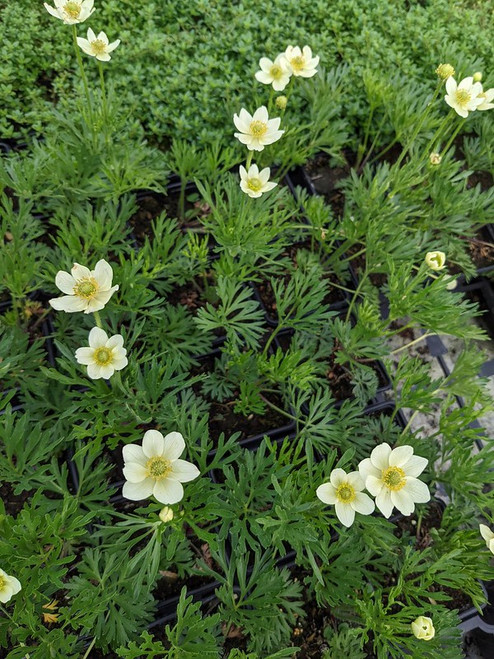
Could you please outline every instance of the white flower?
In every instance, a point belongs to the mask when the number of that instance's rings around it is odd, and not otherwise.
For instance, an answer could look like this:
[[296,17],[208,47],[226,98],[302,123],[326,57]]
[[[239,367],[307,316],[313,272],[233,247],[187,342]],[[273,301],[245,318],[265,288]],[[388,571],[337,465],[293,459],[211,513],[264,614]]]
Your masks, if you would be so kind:
[[51,15],[62,20],[66,24],[76,24],[84,22],[94,11],[94,0],[54,0],[55,7],[53,7],[44,2],[44,6]]
[[118,334],[109,338],[105,331],[95,326],[89,333],[89,347],[84,347],[77,349],[75,354],[77,362],[87,366],[88,375],[91,379],[110,378],[115,372],[123,369],[128,364],[128,360],[126,356],[127,350],[123,348],[123,337]]
[[18,579],[12,576],[7,575],[7,573],[0,569],[0,603],[6,603],[15,595],[20,591],[22,587]]
[[272,84],[273,89],[276,91],[283,91],[289,82],[292,74],[289,66],[283,54],[279,54],[274,61],[273,61],[266,57],[262,57],[259,61],[260,71],[256,72],[255,77],[258,81],[264,84]]
[[446,260],[445,254],[441,251],[431,251],[426,254],[425,258],[425,262],[430,269],[437,271],[444,269]]
[[102,31],[96,36],[93,30],[90,27],[87,32],[87,39],[77,37],[77,43],[84,52],[90,56],[92,56],[101,61],[111,61],[110,53],[116,49],[119,45],[121,43],[119,39],[109,44],[109,40],[106,34]]
[[479,524],[479,529],[482,536],[486,543],[487,548],[494,554],[494,532],[490,530],[490,528],[483,524]]
[[392,449],[386,442],[373,449],[370,457],[360,462],[359,467],[360,474],[364,480],[366,489],[374,496],[376,505],[385,517],[389,518],[395,506],[404,516],[414,513],[415,503],[424,503],[430,501],[430,493],[426,484],[417,479],[429,461],[425,458],[413,455],[413,448],[407,445]]
[[242,191],[252,198],[258,198],[265,192],[270,191],[278,184],[274,182],[269,182],[270,172],[270,168],[267,167],[259,171],[257,164],[252,164],[247,171],[241,164],[239,171],[241,179],[240,184]]
[[485,91],[484,91],[479,94],[478,98],[482,100],[482,103],[476,109],[482,111],[488,110],[494,108],[494,103],[492,102],[494,99],[494,88],[491,88]]
[[187,461],[178,459],[185,449],[185,443],[181,434],[177,432],[171,432],[164,437],[161,433],[155,430],[150,430],[145,433],[141,447],[135,444],[129,444],[123,447],[124,468],[123,472],[127,482],[123,486],[122,495],[128,499],[136,501],[147,498],[153,495],[161,503],[170,505],[178,502],[184,497],[184,491],[181,483],[190,481],[198,477],[200,473],[196,466]]
[[234,114],[234,123],[236,127],[240,132],[234,134],[240,142],[246,145],[249,150],[263,151],[264,147],[277,141],[285,131],[279,129],[281,118],[269,119],[266,106],[262,106],[255,111],[252,117],[245,109],[241,109],[239,115]]
[[365,486],[364,482],[359,473],[355,471],[348,474],[341,468],[337,468],[332,471],[330,475],[330,482],[322,484],[317,488],[316,493],[317,497],[326,504],[335,505],[335,511],[338,518],[346,527],[350,527],[353,523],[355,518],[355,511],[365,515],[369,515],[374,511],[375,507],[374,503],[368,495],[362,492]]
[[62,310],[68,313],[82,311],[89,313],[102,310],[115,291],[119,289],[118,285],[112,287],[113,272],[111,266],[104,260],[99,260],[93,272],[86,267],[75,263],[70,274],[60,270],[56,276],[55,283],[60,290],[67,295],[49,300],[52,307],[57,310]]
[[318,72],[316,68],[320,60],[319,56],[312,57],[312,52],[310,46],[304,46],[302,50],[298,46],[294,47],[290,45],[287,48],[284,54],[293,75],[307,78],[312,77]]
[[417,639],[428,641],[433,639],[435,635],[435,629],[432,622],[431,618],[423,616],[419,616],[415,621],[411,623],[412,631],[414,635]]
[[482,86],[480,82],[474,82],[472,76],[463,79],[458,85],[453,77],[449,77],[446,81],[446,88],[447,94],[444,98],[447,104],[455,110],[461,117],[466,118],[470,112],[474,111],[483,103],[483,99],[478,95],[482,93]]

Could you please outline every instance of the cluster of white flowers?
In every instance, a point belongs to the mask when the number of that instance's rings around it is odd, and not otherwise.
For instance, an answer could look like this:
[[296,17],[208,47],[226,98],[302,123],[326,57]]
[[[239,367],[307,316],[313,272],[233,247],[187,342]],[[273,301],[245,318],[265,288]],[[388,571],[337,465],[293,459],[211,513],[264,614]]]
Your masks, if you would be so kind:
[[[370,457],[361,461],[357,471],[348,474],[342,469],[337,468],[330,473],[330,482],[319,486],[316,491],[317,497],[326,504],[335,505],[336,515],[343,525],[349,527],[353,524],[356,512],[365,515],[372,514],[376,506],[387,519],[395,507],[404,515],[413,514],[416,503],[426,503],[431,499],[428,486],[417,478],[425,468],[428,462],[426,458],[413,455],[413,447],[405,445],[392,449],[386,442],[373,449]],[[364,487],[375,499],[375,503],[364,491]]]
[[444,98],[447,104],[456,111],[457,114],[466,119],[469,113],[477,110],[482,111],[488,110],[494,108],[494,87],[484,91],[478,74],[471,76],[462,79],[458,84],[453,76],[448,77],[445,84],[447,93]]
[[[276,187],[277,183],[269,181],[271,168],[267,167],[259,171],[257,164],[251,164],[252,151],[262,151],[265,146],[272,144],[281,138],[285,131],[280,129],[281,117],[269,118],[268,108],[261,106],[252,115],[243,107],[238,114],[234,114],[233,121],[238,131],[234,135],[250,152],[246,167],[240,166],[240,187],[250,198],[259,198],[264,193]],[[309,78],[316,74],[319,57],[313,57],[310,46],[298,47],[289,45],[285,51],[277,56],[274,61],[266,57],[262,57],[259,61],[260,70],[254,75],[260,83],[272,85],[274,91],[283,91],[289,83],[292,76]],[[280,96],[275,103],[277,108],[285,110],[287,102],[287,96]]]
[[[94,0],[54,0],[54,7],[44,2],[45,8],[51,15],[69,25],[74,25],[85,22],[94,12]],[[94,57],[100,61],[111,61],[110,53],[116,49],[120,43],[119,39],[111,43],[103,30],[96,37],[95,33],[90,27],[87,32],[87,39],[77,37],[77,43],[82,50],[90,56]]]

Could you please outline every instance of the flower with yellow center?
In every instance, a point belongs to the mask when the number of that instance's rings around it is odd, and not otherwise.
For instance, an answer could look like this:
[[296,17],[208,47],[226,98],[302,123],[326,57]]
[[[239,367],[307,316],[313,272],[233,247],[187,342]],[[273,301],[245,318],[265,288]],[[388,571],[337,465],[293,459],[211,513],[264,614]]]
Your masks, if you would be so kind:
[[335,505],[335,511],[338,518],[343,525],[349,527],[353,524],[355,517],[355,512],[365,515],[372,514],[375,508],[374,503],[370,497],[363,492],[365,485],[358,471],[347,473],[342,469],[338,468],[332,471],[330,475],[330,482],[322,484],[317,488],[316,493],[317,497],[324,503],[331,505]]
[[320,60],[319,56],[312,57],[312,52],[310,47],[306,45],[301,50],[299,46],[294,47],[290,45],[287,48],[284,55],[291,71],[293,75],[307,78],[312,77],[318,72],[316,68]]
[[473,112],[483,103],[483,99],[478,96],[482,93],[482,86],[480,82],[474,82],[472,76],[463,79],[458,85],[453,77],[449,77],[446,81],[446,88],[447,94],[444,98],[447,104],[455,110],[460,116],[464,118],[468,117],[469,112]]
[[10,599],[20,591],[22,587],[20,583],[16,577],[10,576],[0,568],[0,602],[4,604],[10,601]]
[[274,61],[273,61],[266,57],[262,57],[259,61],[260,71],[256,72],[255,77],[258,81],[264,84],[271,84],[275,91],[283,91],[288,84],[292,73],[290,68],[283,54],[279,54]]
[[486,543],[487,548],[494,554],[494,532],[487,526],[483,524],[479,524],[479,529],[482,536]]
[[411,515],[415,509],[415,503],[424,503],[430,501],[430,493],[427,485],[417,478],[427,466],[428,460],[422,457],[413,455],[413,448],[407,445],[398,447],[392,450],[386,442],[373,449],[370,457],[360,462],[359,467],[360,474],[364,480],[366,489],[375,497],[376,506],[387,519],[395,506],[403,515]]
[[77,37],[77,42],[80,48],[87,54],[94,57],[100,61],[110,61],[111,57],[109,53],[113,52],[119,45],[122,42],[118,39],[110,44],[106,33],[100,32],[97,37],[90,27],[87,32],[87,39]]
[[75,354],[77,362],[87,366],[87,370],[88,376],[92,379],[108,379],[117,371],[121,370],[127,366],[128,362],[126,355],[127,351],[123,347],[123,337],[120,335],[115,335],[109,338],[105,331],[95,326],[89,333],[89,347],[84,347],[77,349]]
[[179,502],[184,497],[184,491],[182,483],[191,481],[198,477],[200,473],[196,466],[187,461],[179,459],[185,448],[185,443],[181,434],[177,432],[171,432],[164,437],[159,431],[150,430],[145,433],[141,447],[135,444],[127,444],[123,449],[124,467],[123,471],[126,481],[123,487],[122,493],[125,498],[135,501],[147,498],[152,495],[161,503],[171,505]]
[[445,268],[446,258],[445,254],[441,251],[431,251],[426,254],[425,258],[425,262],[429,268],[435,271],[439,271]]
[[62,310],[68,313],[83,311],[88,314],[103,309],[115,291],[119,289],[118,285],[112,287],[113,272],[110,264],[103,260],[99,260],[93,271],[75,262],[70,274],[61,270],[56,274],[55,284],[66,296],[49,300],[50,305],[57,310]]
[[253,198],[259,198],[263,193],[271,190],[276,187],[277,183],[269,181],[270,173],[270,168],[267,167],[260,171],[259,170],[257,164],[252,164],[247,171],[242,165],[239,169],[240,177],[240,187],[247,195]]
[[235,114],[233,119],[236,127],[240,132],[234,134],[236,138],[250,150],[262,151],[265,146],[273,143],[280,139],[285,131],[279,129],[281,118],[269,119],[267,108],[263,105],[255,111],[254,115],[250,115],[245,109],[241,109],[239,115]]
[[423,616],[419,616],[415,621],[411,623],[412,632],[416,638],[420,640],[429,641],[433,639],[435,635],[435,629],[432,622],[431,618]]
[[440,64],[436,70],[437,71],[435,71],[439,78],[443,80],[446,80],[450,77],[455,75],[455,70],[453,66],[449,64],[445,63],[447,64]]
[[53,7],[44,2],[44,6],[51,15],[61,20],[66,24],[76,24],[84,22],[94,11],[94,0],[54,0],[55,7]]
[[492,102],[494,99],[494,87],[480,93],[478,97],[482,102],[477,108],[477,110],[482,111],[488,110],[494,108],[494,103]]
[[442,158],[440,154],[436,152],[431,152],[429,158],[430,162],[432,166],[437,166],[441,164]]

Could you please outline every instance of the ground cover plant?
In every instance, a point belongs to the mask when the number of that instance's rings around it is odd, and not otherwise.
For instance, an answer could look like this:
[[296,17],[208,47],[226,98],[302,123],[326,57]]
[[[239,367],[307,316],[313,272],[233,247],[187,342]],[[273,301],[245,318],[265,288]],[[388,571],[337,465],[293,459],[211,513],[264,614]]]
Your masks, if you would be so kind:
[[[42,9],[48,26],[78,72],[72,96],[43,118],[43,140],[32,139],[27,148],[6,148],[0,167],[0,435],[0,654],[11,659],[59,657],[229,657],[235,659],[298,657],[464,657],[459,620],[478,615],[487,603],[486,584],[494,579],[493,451],[478,422],[494,407],[485,379],[478,376],[484,357],[473,342],[488,338],[478,321],[483,310],[463,292],[464,284],[491,263],[493,210],[492,117],[494,90],[467,47],[428,68],[423,80],[376,76],[376,69],[330,58],[315,37],[268,48],[243,71],[239,96],[230,96],[228,67],[235,63],[224,54],[223,118],[211,120],[216,133],[191,145],[181,139],[185,131],[150,130],[170,144],[165,153],[145,137],[155,107],[132,114],[118,68],[126,48],[125,13],[112,3],[58,0]],[[438,377],[407,349],[439,334],[464,339],[464,348],[451,373]],[[349,81],[359,80],[359,106],[347,112]],[[438,428],[417,425],[418,416],[436,411]],[[152,4],[132,20],[156,20]],[[379,4],[368,2],[362,16],[379,14]],[[173,20],[183,34],[192,13]],[[180,107],[170,100],[168,121]],[[408,20],[423,16],[417,7]],[[396,336],[406,341],[393,349]]]

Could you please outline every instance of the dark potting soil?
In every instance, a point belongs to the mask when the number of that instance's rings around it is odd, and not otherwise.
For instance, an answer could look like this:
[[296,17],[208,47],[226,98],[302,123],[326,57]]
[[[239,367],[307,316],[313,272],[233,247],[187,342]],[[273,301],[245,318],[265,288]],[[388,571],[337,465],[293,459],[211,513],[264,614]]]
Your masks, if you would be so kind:
[[[464,238],[464,241],[468,246],[470,257],[477,269],[494,266],[494,246],[488,239],[488,237],[484,231],[479,230],[473,238]],[[452,264],[448,269],[451,274],[458,274],[462,272],[461,268],[455,264]]]
[[[365,272],[366,266],[366,258],[365,254],[360,254],[353,259],[352,258],[351,264],[354,269],[355,273],[359,276]],[[386,283],[387,279],[387,275],[379,273],[372,273],[369,277],[370,282],[376,287],[380,288]],[[357,244],[348,250],[348,255],[351,256],[356,252],[360,251],[360,247]]]
[[343,179],[347,178],[350,172],[350,165],[331,167],[329,165],[329,156],[326,154],[320,154],[308,162],[305,167],[307,172],[313,183],[316,192],[324,197],[331,207],[336,216],[339,217],[343,214],[344,204],[345,202],[343,192],[338,189],[338,183]]
[[22,509],[27,500],[31,497],[32,491],[24,491],[18,495],[14,495],[13,488],[7,481],[0,484],[0,498],[4,503],[6,514],[16,517]]

